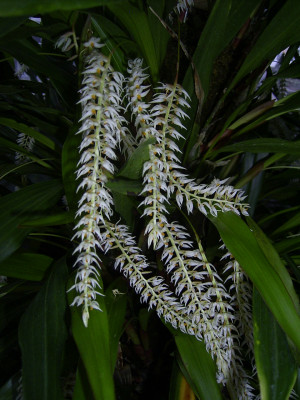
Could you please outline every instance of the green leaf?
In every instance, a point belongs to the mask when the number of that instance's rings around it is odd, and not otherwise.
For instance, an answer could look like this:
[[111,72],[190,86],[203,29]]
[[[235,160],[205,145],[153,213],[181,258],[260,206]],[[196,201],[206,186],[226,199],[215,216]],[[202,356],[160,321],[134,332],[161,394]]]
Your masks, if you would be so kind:
[[123,179],[115,179],[113,180],[109,180],[107,183],[107,187],[113,191],[121,194],[130,195],[135,195],[133,196],[140,194],[143,188],[143,187],[140,181],[135,180]]
[[0,241],[1,245],[0,260],[1,262],[3,260],[15,251],[21,244],[32,228],[22,227],[22,223],[31,218],[34,219],[42,215],[58,201],[62,193],[62,188],[60,180],[50,180],[50,181],[34,184],[7,195],[0,198],[0,217],[1,221],[0,232]]
[[42,254],[28,253],[16,253],[6,259],[0,263],[0,275],[8,276],[9,277],[27,280],[38,281],[42,280],[44,276],[46,271],[54,260],[50,257]]
[[231,125],[227,128],[230,130],[233,130],[244,124],[245,124],[263,114],[268,110],[274,106],[275,100],[271,100],[271,101],[266,102],[253,109],[241,117]]
[[84,400],[88,399],[90,400],[94,400],[95,398],[92,391],[88,381],[82,360],[79,360],[79,364],[77,369],[75,386],[74,387],[72,400]]
[[[214,4],[213,8],[202,32],[197,47],[193,56],[193,60],[198,72],[204,94],[207,96],[214,63],[218,56],[236,35],[255,9],[259,4],[261,0],[250,0],[246,2],[242,2],[239,0],[217,0]],[[192,70],[190,68],[185,78],[184,86],[190,95],[193,90]]]
[[295,382],[297,374],[296,362],[291,352],[286,336],[265,304],[257,290],[254,290],[253,299],[253,313],[254,335],[254,349],[256,365],[260,386],[260,391],[262,400],[284,400],[288,399]]
[[[96,400],[115,400],[113,376],[113,370],[110,345],[109,321],[104,298],[103,296],[98,296],[97,300],[102,311],[94,310],[90,311],[90,316],[87,329],[84,325],[81,316],[81,308],[74,306],[70,307],[72,322],[72,332],[91,387]],[[73,289],[68,295],[69,304],[71,304],[76,294]],[[72,287],[74,280],[74,273],[68,285]]]
[[130,231],[133,231],[136,217],[136,211],[135,213],[136,205],[135,203],[134,203],[132,198],[124,194],[122,194],[117,191],[112,190],[112,192],[114,203],[114,208],[116,212],[120,215],[126,224],[130,229]]
[[299,334],[300,328],[300,318],[291,296],[281,277],[276,269],[266,257],[258,242],[258,240],[240,217],[230,212],[219,213],[217,217],[209,217],[218,230],[226,246],[240,264],[260,293],[269,308],[283,329],[300,350],[300,338]]
[[152,137],[142,143],[135,151],[124,166],[116,176],[121,177],[128,178],[132,180],[138,179],[142,177],[143,167],[144,163],[149,160],[149,145],[154,144],[156,138]]
[[60,374],[61,370],[64,345],[67,335],[67,331],[64,320],[65,316],[66,300],[65,288],[67,275],[67,268],[64,257],[54,265],[47,281],[23,315],[19,327],[19,339],[22,355],[22,378],[24,398],[34,400],[45,400],[62,399],[61,384]]
[[[93,17],[92,17],[91,21],[94,28],[98,35],[101,39],[101,42],[105,43],[108,50],[111,55],[113,64],[119,72],[125,72],[124,68],[125,60],[124,55],[120,47],[123,47],[124,43],[124,32],[117,26],[103,16],[98,15]],[[109,35],[115,40],[109,39],[108,35]],[[120,43],[116,40],[119,39]]]
[[216,381],[216,367],[211,357],[206,350],[205,345],[202,341],[197,340],[195,337],[179,332],[175,334],[175,340],[180,356],[182,363],[179,363],[183,374],[189,383],[195,394],[200,400],[222,400],[220,389]]
[[71,10],[82,9],[104,5],[111,3],[117,3],[123,0],[50,0],[52,1],[44,0],[11,0],[13,1],[5,0],[1,0],[0,7],[0,16],[10,16],[31,15],[49,12],[52,12],[58,10]]
[[244,133],[249,131],[262,123],[273,119],[280,116],[300,109],[300,91],[296,91],[298,92],[293,93],[275,102],[273,108],[268,111],[264,113],[264,114],[235,133],[234,136],[238,136]]
[[287,291],[294,302],[295,308],[299,310],[299,300],[294,288],[291,278],[279,256],[277,252],[267,237],[257,224],[250,218],[247,218],[247,222],[257,241],[265,256],[274,269],[280,277]]
[[127,1],[123,1],[122,3],[116,5],[112,4],[107,5],[113,13],[125,27],[138,46],[146,62],[149,67],[154,81],[158,80],[160,64],[159,47],[159,42],[152,34],[150,23],[147,14],[136,7]]
[[290,154],[300,156],[300,141],[296,141],[294,142],[281,139],[273,138],[258,138],[254,139],[243,141],[219,148],[217,152],[234,152],[241,153],[239,152],[262,153],[277,153]]

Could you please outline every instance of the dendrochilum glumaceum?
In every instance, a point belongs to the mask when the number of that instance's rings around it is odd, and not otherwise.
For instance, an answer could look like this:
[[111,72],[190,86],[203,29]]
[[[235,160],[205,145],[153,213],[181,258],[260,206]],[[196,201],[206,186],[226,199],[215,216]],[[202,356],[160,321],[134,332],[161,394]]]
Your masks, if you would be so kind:
[[[189,96],[179,84],[160,84],[151,99],[152,88],[147,82],[148,76],[140,59],[129,61],[127,78],[112,69],[109,58],[98,51],[102,46],[97,38],[91,38],[85,45],[87,51],[81,97],[82,111],[81,126],[78,132],[82,137],[77,175],[78,189],[82,194],[77,215],[78,220],[74,240],[78,243],[76,249],[78,270],[74,287],[78,293],[72,304],[83,307],[83,322],[87,327],[90,309],[100,309],[96,296],[102,293],[97,278],[100,272],[100,253],[111,251],[115,258],[115,268],[120,270],[144,302],[175,328],[204,340],[207,350],[215,360],[218,370],[218,381],[228,385],[239,399],[252,398],[251,390],[241,364],[236,319],[236,308],[240,303],[238,291],[232,296],[227,290],[215,267],[208,259],[199,238],[194,239],[183,225],[171,219],[168,209],[169,203],[175,201],[179,207],[185,206],[189,214],[195,209],[206,215],[210,213],[215,216],[219,212],[233,211],[238,214],[247,214],[247,205],[243,203],[244,198],[241,191],[217,179],[210,184],[198,184],[196,180],[189,177],[181,162],[177,140],[183,137],[179,131],[184,129],[184,119],[188,118]],[[115,222],[112,196],[107,186],[108,174],[113,176],[118,152],[123,151],[125,156],[130,156],[136,146],[149,138],[153,140],[149,147],[149,159],[143,165],[143,189],[140,195],[143,199],[140,203],[141,215],[146,221],[145,231],[148,247],[159,251],[169,277],[170,284],[160,276],[154,275],[145,256],[126,226]],[[128,130],[124,116],[130,110],[133,129]],[[239,284],[235,272],[231,278],[234,286]]]

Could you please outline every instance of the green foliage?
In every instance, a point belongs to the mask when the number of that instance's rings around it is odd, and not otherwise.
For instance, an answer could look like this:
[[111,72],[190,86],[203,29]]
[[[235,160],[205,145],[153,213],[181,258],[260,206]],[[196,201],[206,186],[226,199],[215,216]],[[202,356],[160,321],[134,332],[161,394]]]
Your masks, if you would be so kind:
[[[97,297],[102,312],[91,310],[88,328],[83,326],[80,308],[71,306],[76,292],[66,290],[74,285],[74,249],[80,241],[73,238],[79,194],[76,173],[79,157],[81,107],[78,103],[84,62],[83,45],[93,34],[106,44],[106,56],[110,55],[114,69],[126,75],[127,59],[142,58],[150,76],[144,84],[150,87],[147,99],[152,100],[157,82],[174,83],[175,77],[191,97],[191,108],[178,142],[186,172],[200,184],[209,184],[214,178],[229,179],[230,184],[245,191],[251,218],[224,212],[206,217],[195,207],[187,216],[184,204],[178,206],[175,190],[166,206],[169,217],[186,226],[194,241],[198,242],[207,256],[207,266],[213,263],[231,297],[234,311],[238,309],[231,291],[230,271],[225,272],[219,241],[220,236],[231,255],[249,279],[249,287],[253,286],[253,321],[251,325],[253,354],[240,325],[238,331],[245,371],[250,377],[254,395],[260,395],[262,399],[288,399],[293,388],[300,396],[298,374],[300,345],[299,288],[300,281],[299,194],[300,90],[289,92],[285,88],[299,88],[300,68],[299,1],[224,0],[197,2],[189,11],[186,22],[174,10],[176,0],[96,0],[49,1],[13,0],[0,3],[0,58],[2,70],[0,80],[0,245],[0,358],[1,364],[0,399],[15,399],[22,391],[24,399],[133,400],[153,398],[179,400],[188,392],[191,398],[235,400],[231,384],[224,386],[216,381],[217,361],[207,352],[204,341],[165,326],[139,298],[113,267],[118,248],[101,255],[101,291],[106,295]],[[162,276],[173,291],[172,272],[167,273],[161,259],[161,252],[147,246],[146,223],[140,216],[144,210],[138,206],[144,198],[143,169],[156,142],[154,136],[137,144],[130,155],[118,151],[117,171],[115,175],[107,171],[107,185],[114,199],[116,213],[111,223],[125,223],[136,238],[137,245],[150,261],[151,275]],[[136,134],[135,121],[131,119],[127,96],[123,112],[130,134]],[[69,31],[70,44],[64,53],[54,45],[59,37]],[[250,294],[248,301],[250,320],[252,307]],[[255,377],[252,362],[258,372]]]

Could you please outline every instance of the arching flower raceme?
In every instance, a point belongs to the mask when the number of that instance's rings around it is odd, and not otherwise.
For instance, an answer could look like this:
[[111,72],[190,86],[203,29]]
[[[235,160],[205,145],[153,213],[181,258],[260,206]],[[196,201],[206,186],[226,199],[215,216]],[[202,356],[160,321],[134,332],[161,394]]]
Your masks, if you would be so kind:
[[105,221],[111,217],[113,213],[112,207],[113,199],[106,186],[107,172],[114,173],[114,167],[112,161],[116,158],[115,149],[119,145],[124,117],[121,116],[121,96],[123,79],[121,74],[114,71],[110,64],[110,59],[98,51],[102,46],[97,38],[92,38],[84,44],[90,52],[86,59],[85,69],[83,73],[83,86],[80,92],[82,109],[81,127],[78,132],[83,137],[79,148],[81,156],[78,164],[77,177],[79,181],[78,190],[83,193],[78,204],[78,210],[76,214],[78,221],[75,227],[76,232],[73,238],[78,244],[74,252],[78,254],[76,263],[78,267],[75,285],[71,288],[75,288],[79,294],[72,303],[83,307],[83,322],[87,326],[90,309],[100,309],[96,298],[99,293],[100,287],[97,278],[101,260],[98,255],[98,250],[103,250]]
[[[150,111],[148,113],[149,105],[142,100],[142,96],[135,95],[134,88],[128,91],[131,95],[130,102],[133,117],[139,115],[135,120],[136,129],[142,130],[144,138],[154,136],[156,144],[149,146],[149,160],[144,165],[143,171],[144,177],[144,188],[142,192],[145,198],[140,204],[144,209],[142,216],[147,217],[149,221],[145,230],[148,237],[148,246],[162,251],[162,259],[175,287],[175,292],[186,312],[186,324],[191,318],[193,325],[191,331],[197,337],[205,341],[207,349],[216,360],[218,368],[218,380],[224,384],[230,382],[230,370],[236,362],[235,346],[234,339],[237,335],[236,328],[233,323],[232,307],[228,303],[229,296],[213,265],[208,261],[200,242],[195,250],[190,236],[183,226],[175,222],[169,222],[166,205],[177,185],[180,189],[194,182],[178,171],[183,169],[178,158],[174,152],[179,150],[175,141],[182,136],[177,129],[184,128],[182,120],[188,116],[182,109],[188,107],[188,94],[178,85],[169,85],[163,84],[158,88],[159,92],[154,97]],[[132,82],[138,80],[142,83],[146,76],[141,68],[142,62],[138,60],[130,64],[135,66],[129,69],[133,76],[127,81]],[[206,186],[208,196],[214,195],[218,190],[211,186]],[[193,203],[189,200],[187,204],[188,211],[192,211]],[[183,194],[181,199],[176,198],[180,206],[183,201]],[[174,177],[175,173],[179,179],[179,184]]]

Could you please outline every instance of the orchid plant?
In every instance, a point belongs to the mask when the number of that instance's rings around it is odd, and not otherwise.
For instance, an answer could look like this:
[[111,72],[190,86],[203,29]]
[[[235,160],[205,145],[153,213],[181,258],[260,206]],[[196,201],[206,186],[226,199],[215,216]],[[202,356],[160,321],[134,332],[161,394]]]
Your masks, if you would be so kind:
[[[100,52],[102,45],[99,38],[93,37],[84,44],[85,58],[80,103],[82,107],[81,127],[77,133],[83,136],[79,147],[80,157],[77,173],[78,191],[82,194],[78,204],[76,231],[73,239],[78,243],[75,250],[77,254],[75,283],[70,289],[76,289],[78,294],[71,305],[82,306],[82,321],[87,328],[91,310],[101,310],[96,297],[104,295],[97,279],[101,269],[99,253],[116,252],[115,268],[120,270],[143,301],[156,310],[158,315],[174,327],[205,342],[207,350],[216,361],[218,369],[218,381],[225,385],[240,399],[251,399],[251,389],[240,361],[238,323],[251,320],[250,306],[232,307],[233,299],[227,291],[220,273],[208,259],[198,236],[194,242],[186,227],[175,221],[169,215],[168,206],[174,199],[179,207],[185,206],[188,213],[193,213],[194,206],[205,215],[231,211],[248,216],[247,207],[242,191],[226,184],[226,180],[215,179],[209,184],[198,184],[196,180],[189,177],[180,160],[180,150],[175,141],[183,137],[177,129],[184,129],[184,119],[189,117],[184,110],[189,108],[189,95],[179,84],[160,84],[155,90],[155,94],[148,101],[150,86],[146,82],[149,77],[141,59],[128,60],[127,78],[112,68],[109,58]],[[151,273],[149,263],[126,226],[115,221],[113,198],[107,186],[107,173],[114,175],[118,148],[130,155],[132,146],[140,144],[152,137],[154,143],[149,145],[149,160],[143,164],[143,189],[140,194],[144,199],[140,202],[141,217],[147,220],[145,231],[149,248],[159,251],[169,277],[168,281]],[[241,303],[241,290],[246,289],[246,295],[251,295],[251,288],[244,283],[243,271],[232,261],[227,270],[233,263],[235,267],[227,279],[232,278],[231,289],[237,292],[235,306]],[[129,132],[124,114],[125,108],[129,109],[136,132]]]
[[10,8],[0,2],[0,56],[0,122],[1,172],[0,195],[0,318],[1,322],[0,353],[0,398],[40,400],[137,400],[158,399],[245,400],[249,399],[282,400],[296,398],[300,393],[297,377],[300,321],[297,291],[299,287],[299,208],[298,204],[299,134],[299,23],[300,4],[294,1],[230,0],[58,0],[54,2],[35,2],[31,0],[11,0]]

